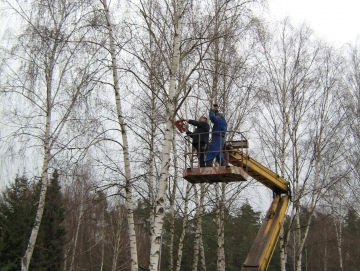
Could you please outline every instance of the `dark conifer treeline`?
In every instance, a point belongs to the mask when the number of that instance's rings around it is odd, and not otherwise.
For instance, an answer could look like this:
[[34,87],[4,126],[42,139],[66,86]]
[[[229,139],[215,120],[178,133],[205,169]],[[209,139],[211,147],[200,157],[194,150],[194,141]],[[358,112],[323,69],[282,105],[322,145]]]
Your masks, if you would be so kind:
[[[111,200],[102,192],[96,193],[90,192],[81,200],[70,193],[62,195],[56,171],[50,183],[43,221],[34,252],[31,270],[112,270],[112,266],[117,266],[118,270],[130,270],[129,242],[126,232],[126,213],[123,204],[110,204]],[[345,270],[357,270],[360,265],[360,252],[357,244],[360,240],[360,219],[356,211],[350,208],[343,219],[324,212],[317,212],[312,221],[308,238],[303,253],[303,266],[308,270],[338,270],[340,256],[337,243],[340,235]],[[34,219],[38,197],[38,184],[31,182],[24,177],[19,177],[1,194],[0,215],[0,270],[20,270],[20,259],[24,252]],[[259,228],[262,218],[260,212],[256,212],[250,204],[246,202],[236,210],[225,210],[225,240],[226,270],[240,270]],[[217,250],[216,213],[212,210],[207,210],[202,218],[203,240],[207,271],[216,270]],[[149,207],[144,201],[138,201],[135,213],[138,240],[139,262],[140,268],[148,265],[149,237],[150,224],[148,219]],[[191,270],[194,256],[195,221],[190,219],[186,234],[180,270]],[[160,270],[169,270],[169,223],[166,223],[163,233]],[[176,264],[178,243],[182,230],[183,217],[175,216],[174,267]],[[268,271],[280,270],[279,252],[277,247]],[[287,266],[288,270],[294,270],[293,256],[290,252]],[[302,217],[306,219],[308,211],[302,207]]]
[[[2,194],[0,200],[0,270],[5,271],[17,271],[21,269],[20,260],[25,251],[30,234],[33,225],[39,197],[39,183],[30,182],[26,177],[18,177]],[[64,260],[65,230],[63,223],[65,217],[62,194],[57,172],[55,171],[50,181],[42,223],[40,227],[39,234],[33,256],[33,260],[30,265],[30,270],[48,271],[53,270],[62,270],[61,268]]]

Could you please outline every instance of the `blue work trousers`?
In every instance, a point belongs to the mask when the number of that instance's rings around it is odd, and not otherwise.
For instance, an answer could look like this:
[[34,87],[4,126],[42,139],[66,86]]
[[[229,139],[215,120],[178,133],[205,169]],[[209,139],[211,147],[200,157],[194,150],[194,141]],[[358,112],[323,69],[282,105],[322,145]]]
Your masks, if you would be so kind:
[[225,159],[223,150],[225,142],[225,140],[223,137],[219,136],[213,136],[211,142],[207,151],[205,160],[206,162],[211,161],[216,157],[216,161],[219,162],[221,158],[221,163],[225,165]]

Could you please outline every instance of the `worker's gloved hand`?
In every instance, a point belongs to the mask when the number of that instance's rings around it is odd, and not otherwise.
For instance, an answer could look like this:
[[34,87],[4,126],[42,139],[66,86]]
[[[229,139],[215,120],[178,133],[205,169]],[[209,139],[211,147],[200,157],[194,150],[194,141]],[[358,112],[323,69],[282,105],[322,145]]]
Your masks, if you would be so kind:
[[217,104],[213,104],[213,106],[212,110],[216,112],[217,110],[218,112],[218,105]]

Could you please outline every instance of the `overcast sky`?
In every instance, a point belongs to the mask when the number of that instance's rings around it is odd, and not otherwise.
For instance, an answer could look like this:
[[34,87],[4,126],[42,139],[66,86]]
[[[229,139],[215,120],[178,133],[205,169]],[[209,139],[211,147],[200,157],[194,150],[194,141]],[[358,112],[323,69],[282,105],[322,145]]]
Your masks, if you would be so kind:
[[306,21],[311,28],[315,31],[316,36],[323,38],[329,42],[337,46],[343,45],[347,43],[355,44],[356,38],[358,35],[360,38],[360,0],[268,0],[271,16],[277,19],[281,19],[286,16],[290,17],[292,23],[297,24]]

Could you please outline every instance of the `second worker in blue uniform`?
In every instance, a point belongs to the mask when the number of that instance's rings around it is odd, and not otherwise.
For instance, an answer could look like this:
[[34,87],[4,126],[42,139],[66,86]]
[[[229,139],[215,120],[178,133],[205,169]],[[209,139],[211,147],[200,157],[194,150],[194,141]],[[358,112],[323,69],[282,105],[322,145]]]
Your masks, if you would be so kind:
[[227,123],[225,119],[223,114],[219,112],[217,106],[214,104],[214,108],[209,111],[209,115],[210,119],[213,124],[211,140],[209,147],[206,153],[205,163],[207,167],[213,167],[213,160],[215,157],[217,162],[224,167],[226,163],[223,150],[224,149],[226,130],[227,132]]

